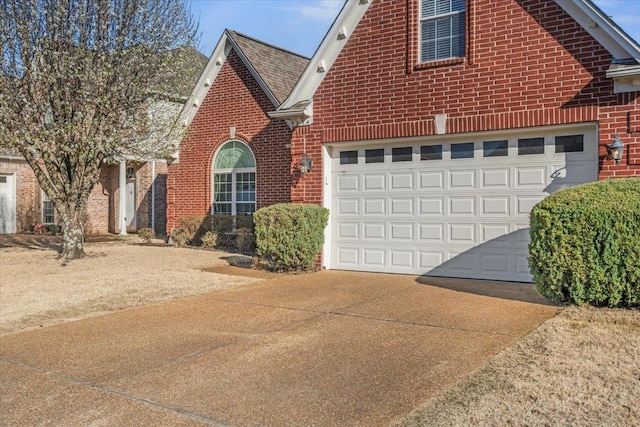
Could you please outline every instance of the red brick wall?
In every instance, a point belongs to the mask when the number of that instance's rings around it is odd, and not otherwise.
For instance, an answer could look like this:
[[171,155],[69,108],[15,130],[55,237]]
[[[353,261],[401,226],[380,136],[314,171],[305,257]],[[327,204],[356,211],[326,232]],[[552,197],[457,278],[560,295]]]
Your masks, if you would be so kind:
[[[99,181],[90,194],[87,205],[87,217],[85,223],[85,233],[90,234],[118,233],[117,220],[119,198],[118,185],[119,171],[118,164],[102,164]],[[33,172],[29,166],[24,160],[15,159],[1,159],[0,164],[0,173],[16,173],[16,232],[26,231],[26,227],[42,222],[42,203],[41,190]],[[152,180],[150,163],[135,164],[137,170],[137,228],[151,227],[151,184]],[[156,162],[156,189],[155,193],[156,211],[156,233],[166,233],[166,182],[167,164],[162,162]],[[60,221],[56,214],[56,222]]]
[[[202,103],[190,126],[188,133],[181,143],[179,162],[169,166],[167,181],[167,231],[174,227],[180,217],[191,215],[207,215],[211,208],[211,170],[213,157],[220,146],[231,139],[237,139],[248,144],[252,150],[256,159],[257,207],[290,200],[291,171],[292,163],[289,149],[286,145],[291,143],[291,131],[284,121],[270,119],[266,114],[275,108],[237,55],[232,51]],[[236,137],[230,138],[230,127],[236,127]]]
[[15,174],[16,198],[16,231],[19,232],[25,231],[25,228],[42,222],[41,199],[41,191],[36,179],[30,167],[24,160],[10,159],[0,159],[0,172],[11,174]]
[[[639,118],[640,93],[613,95],[613,82],[604,75],[611,61],[611,55],[552,0],[468,0],[468,20],[467,57],[462,61],[425,65],[418,65],[418,0],[375,0],[347,43],[314,96],[314,122],[310,129],[296,132],[292,152],[300,152],[304,134],[306,144],[427,135],[434,135],[433,115],[448,114],[447,133],[458,133],[583,122],[598,122],[601,160],[600,178],[640,175],[640,118],[636,119],[635,132],[628,133],[627,114]],[[308,175],[291,190],[295,197],[316,203],[321,199],[321,173]],[[607,144],[611,143],[616,130],[625,144],[626,156],[618,167],[605,158]],[[320,155],[315,153],[316,169],[321,170]]]

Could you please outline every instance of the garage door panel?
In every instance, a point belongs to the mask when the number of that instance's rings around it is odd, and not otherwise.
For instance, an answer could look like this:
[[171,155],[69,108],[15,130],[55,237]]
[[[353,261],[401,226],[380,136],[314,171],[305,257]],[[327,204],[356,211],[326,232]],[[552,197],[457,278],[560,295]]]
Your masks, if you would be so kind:
[[363,214],[366,216],[383,216],[386,214],[386,210],[387,198],[369,198],[363,200]]
[[451,190],[455,190],[464,189],[462,190],[475,189],[476,187],[476,181],[475,179],[476,171],[472,169],[465,170],[453,170],[449,172],[450,188]]
[[414,267],[413,261],[414,251],[410,250],[389,249],[391,266],[392,267],[404,269],[413,269]]
[[418,251],[419,261],[419,268],[429,270],[438,266],[444,261],[444,252],[440,251]]
[[[366,147],[359,148],[359,164],[340,165],[337,158],[332,161],[331,234],[331,268],[519,281],[531,281],[528,262],[529,214],[534,205],[548,195],[566,187],[597,180],[597,142],[595,128],[582,125],[578,133],[584,134],[584,152],[555,154],[555,134],[553,129],[532,135],[524,131],[507,136],[498,134],[475,139],[473,157],[452,159],[451,144],[468,143],[472,140],[462,136],[458,142],[437,141],[442,148],[443,157],[430,156],[421,161],[421,143],[412,144],[413,161],[392,162],[392,149],[386,149],[384,163],[366,164],[363,159]],[[508,140],[508,156],[485,157],[483,141]],[[543,138],[545,143],[543,152],[532,145],[519,152],[520,138],[535,140]],[[560,135],[572,135],[575,130],[564,131]],[[571,144],[566,143],[562,149],[571,149]]]
[[389,241],[413,241],[414,222],[404,223],[398,223],[391,222],[389,225]]
[[471,196],[459,197],[454,196],[449,198],[449,215],[454,216],[475,216],[475,197]]
[[381,223],[364,223],[364,234],[363,236],[365,240],[380,240],[384,241],[386,238],[386,232],[385,234],[387,224],[383,222]]
[[337,224],[338,235],[336,236],[341,239],[359,239],[359,235],[358,231],[360,226],[359,223],[347,223],[341,222]]
[[372,267],[381,268],[385,267],[385,250],[381,249],[372,249],[364,248],[363,251],[364,265],[368,267]]
[[482,188],[491,189],[505,190],[510,188],[510,168],[499,168],[497,169],[482,169]]
[[512,263],[508,254],[500,253],[481,253],[480,258],[481,270],[484,271],[489,272],[491,274],[509,275],[509,267]]
[[510,230],[510,224],[506,223],[502,224],[481,224],[482,234],[482,242],[489,242],[491,241],[497,244],[503,243],[506,244],[510,243],[513,240],[509,238]]
[[539,188],[544,186],[547,184],[546,180],[547,170],[546,166],[539,166],[535,167],[526,167],[516,168],[516,188],[521,188],[532,187]]
[[390,215],[413,215],[413,210],[414,198],[390,198],[389,200],[390,204],[389,209]]
[[364,174],[363,179],[364,183],[363,188],[365,192],[380,191],[385,191],[386,189],[385,180],[386,182],[386,174]]
[[501,217],[510,216],[510,209],[511,199],[508,195],[506,196],[481,196],[481,212],[483,216],[496,216]]
[[445,198],[443,197],[428,197],[424,198],[419,198],[420,214],[426,216],[431,216],[440,217],[445,214],[444,207],[445,206],[444,202]]
[[342,247],[338,246],[336,249],[337,255],[338,265],[343,267],[359,267],[359,257],[358,255],[359,251],[357,248],[347,247]]
[[338,187],[341,192],[346,192],[351,191],[355,192],[359,191],[359,183],[360,177],[357,175],[346,175],[337,177]]
[[452,243],[458,243],[471,244],[476,243],[476,224],[449,224],[449,241]]
[[413,190],[413,173],[390,173],[391,185],[391,190]]
[[444,190],[445,186],[445,174],[444,170],[438,170],[436,171],[423,171],[419,172],[419,190],[427,190],[431,191],[438,190]]
[[441,223],[435,224],[427,224],[421,223],[418,225],[419,229],[419,238],[421,241],[433,243],[444,243],[445,239],[445,224]]
[[350,199],[338,199],[338,214],[342,216],[347,215],[359,215],[359,208],[358,210],[359,200],[355,199],[348,198]]

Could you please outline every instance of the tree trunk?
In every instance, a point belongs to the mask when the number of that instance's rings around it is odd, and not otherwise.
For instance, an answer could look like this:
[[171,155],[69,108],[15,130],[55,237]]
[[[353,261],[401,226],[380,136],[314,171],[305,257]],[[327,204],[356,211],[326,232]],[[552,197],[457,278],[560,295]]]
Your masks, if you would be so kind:
[[84,246],[84,233],[82,215],[78,212],[66,212],[61,214],[63,225],[63,249],[61,255],[65,259],[70,260],[85,257]]

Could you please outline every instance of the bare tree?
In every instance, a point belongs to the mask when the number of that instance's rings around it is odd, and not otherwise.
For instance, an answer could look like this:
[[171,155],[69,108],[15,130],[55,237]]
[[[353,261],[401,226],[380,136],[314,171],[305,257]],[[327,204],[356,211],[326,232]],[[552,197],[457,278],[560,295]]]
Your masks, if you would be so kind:
[[185,0],[0,0],[0,33],[2,74],[0,78],[0,144],[18,151],[33,169],[39,183],[61,216],[64,242],[62,256],[71,259],[84,256],[83,224],[89,195],[98,181],[102,162],[109,157],[151,156],[155,158],[172,149],[183,130],[178,122],[179,110],[162,80],[184,68],[177,48],[196,44],[197,27]]

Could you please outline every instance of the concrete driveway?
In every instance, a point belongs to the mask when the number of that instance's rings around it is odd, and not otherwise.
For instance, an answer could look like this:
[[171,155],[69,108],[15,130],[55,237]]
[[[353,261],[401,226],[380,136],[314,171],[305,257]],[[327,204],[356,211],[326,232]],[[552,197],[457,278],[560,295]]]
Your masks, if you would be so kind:
[[[46,425],[175,426],[223,425],[232,426],[324,426],[387,425],[464,376],[559,311],[536,297],[531,285],[468,283],[464,292],[454,284],[462,282],[404,276],[328,271],[306,275],[277,277],[255,285],[120,312],[6,336],[0,338],[0,426]],[[510,299],[500,298],[500,286]],[[482,285],[492,291],[482,296]]]

